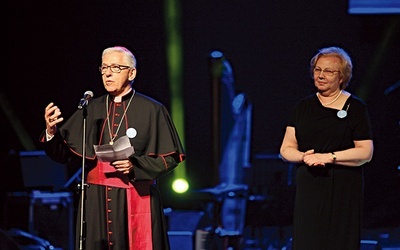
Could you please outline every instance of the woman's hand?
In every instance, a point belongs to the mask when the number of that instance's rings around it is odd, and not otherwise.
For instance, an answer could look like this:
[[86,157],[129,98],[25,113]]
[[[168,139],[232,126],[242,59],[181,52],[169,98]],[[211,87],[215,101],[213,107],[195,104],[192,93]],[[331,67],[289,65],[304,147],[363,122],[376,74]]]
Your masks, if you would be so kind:
[[325,167],[325,164],[330,163],[331,163],[333,158],[332,159],[330,152],[329,154],[323,153],[314,153],[310,154],[305,154],[304,157],[304,163],[311,167]]

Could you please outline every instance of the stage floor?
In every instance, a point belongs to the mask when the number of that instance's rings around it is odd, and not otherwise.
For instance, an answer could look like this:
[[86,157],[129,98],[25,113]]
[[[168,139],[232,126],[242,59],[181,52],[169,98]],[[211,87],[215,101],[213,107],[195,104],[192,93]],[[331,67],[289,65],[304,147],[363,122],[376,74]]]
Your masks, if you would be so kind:
[[[244,244],[243,250],[290,250],[291,226],[287,226],[285,227],[264,227],[257,229],[246,227],[245,232],[243,246]],[[364,229],[362,233],[362,245],[361,250],[365,249],[378,250],[400,250],[400,226],[397,228],[384,228]]]

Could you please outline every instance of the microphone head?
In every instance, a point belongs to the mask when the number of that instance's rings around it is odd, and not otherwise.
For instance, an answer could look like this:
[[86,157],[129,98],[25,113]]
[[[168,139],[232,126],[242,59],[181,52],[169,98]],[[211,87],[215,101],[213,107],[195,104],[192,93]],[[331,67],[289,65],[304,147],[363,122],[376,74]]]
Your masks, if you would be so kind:
[[82,108],[87,107],[89,100],[91,100],[92,99],[94,95],[92,91],[89,90],[85,92],[83,97],[81,99],[78,105],[78,109],[84,109]]
[[85,92],[84,95],[86,96],[87,95],[91,97],[92,99],[94,95],[92,91],[89,90]]

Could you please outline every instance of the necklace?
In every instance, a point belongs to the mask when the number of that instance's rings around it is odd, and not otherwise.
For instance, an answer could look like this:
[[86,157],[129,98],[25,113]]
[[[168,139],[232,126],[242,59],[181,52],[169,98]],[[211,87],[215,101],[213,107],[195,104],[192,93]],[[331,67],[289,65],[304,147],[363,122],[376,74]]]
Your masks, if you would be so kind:
[[129,101],[125,109],[122,117],[117,128],[116,133],[115,131],[115,136],[111,136],[113,135],[111,130],[110,121],[110,117],[109,117],[111,110],[109,110],[109,95],[107,95],[106,105],[107,115],[107,121],[110,138],[110,140],[109,144],[112,145],[113,145],[114,141],[117,136],[123,120],[124,120],[126,113],[128,109],[135,94],[135,90],[133,90],[133,93],[129,100]]
[[331,102],[323,104],[318,92],[316,94],[318,98],[321,102],[323,106],[328,106],[335,102],[339,97],[341,95],[342,91],[342,89],[338,94]]

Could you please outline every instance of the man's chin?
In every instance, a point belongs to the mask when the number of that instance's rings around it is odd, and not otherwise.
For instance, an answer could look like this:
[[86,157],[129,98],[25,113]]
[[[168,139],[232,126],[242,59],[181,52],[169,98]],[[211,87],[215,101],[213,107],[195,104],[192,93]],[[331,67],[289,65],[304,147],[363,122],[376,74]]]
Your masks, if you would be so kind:
[[105,87],[106,90],[109,94],[113,95],[117,94],[117,90],[113,88],[106,86]]

